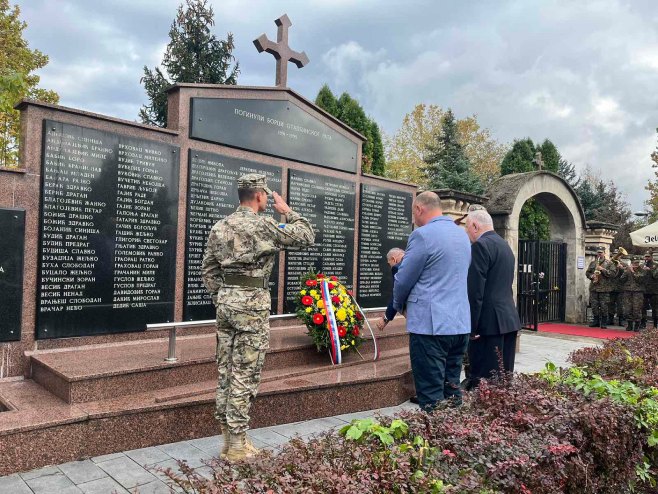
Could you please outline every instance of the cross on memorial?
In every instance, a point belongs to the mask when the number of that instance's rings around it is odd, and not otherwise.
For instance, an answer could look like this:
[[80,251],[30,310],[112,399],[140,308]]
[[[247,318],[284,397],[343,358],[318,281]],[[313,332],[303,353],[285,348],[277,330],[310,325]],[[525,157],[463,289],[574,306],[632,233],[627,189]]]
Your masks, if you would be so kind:
[[263,34],[253,42],[259,53],[265,51],[273,55],[276,60],[276,73],[275,86],[287,86],[287,63],[289,61],[301,68],[308,64],[309,60],[305,52],[298,52],[291,50],[288,44],[288,29],[292,24],[286,13],[274,21],[278,27],[276,44],[269,40],[265,34]]
[[544,163],[542,159],[541,151],[537,151],[533,160],[533,162],[537,167],[538,170],[542,170],[543,168]]

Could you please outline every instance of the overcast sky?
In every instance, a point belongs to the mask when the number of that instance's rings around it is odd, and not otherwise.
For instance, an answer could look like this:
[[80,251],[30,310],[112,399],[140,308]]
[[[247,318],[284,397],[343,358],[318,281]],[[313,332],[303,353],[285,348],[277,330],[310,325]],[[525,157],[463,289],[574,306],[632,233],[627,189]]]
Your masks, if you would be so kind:
[[[290,64],[287,85],[311,100],[325,81],[335,93],[350,92],[389,135],[397,131],[404,115],[420,102],[452,108],[458,118],[477,113],[478,121],[503,143],[528,136],[536,141],[551,138],[565,158],[581,169],[589,165],[604,178],[614,180],[635,210],[641,209],[648,196],[643,187],[653,175],[649,154],[655,149],[658,120],[658,13],[653,0],[476,1],[272,0],[211,0],[215,13],[214,33],[223,38],[232,31],[237,45],[234,53],[241,64],[240,85],[274,85],[274,59],[270,54],[258,54],[251,41],[263,33],[276,40],[275,19],[286,12],[293,23],[289,36],[291,48],[306,51],[311,63],[301,70]],[[40,72],[43,87],[59,92],[62,104],[135,121],[146,96],[139,82],[145,66],[153,67],[160,62],[179,0],[9,0],[20,5],[30,46],[48,54],[51,62]]]

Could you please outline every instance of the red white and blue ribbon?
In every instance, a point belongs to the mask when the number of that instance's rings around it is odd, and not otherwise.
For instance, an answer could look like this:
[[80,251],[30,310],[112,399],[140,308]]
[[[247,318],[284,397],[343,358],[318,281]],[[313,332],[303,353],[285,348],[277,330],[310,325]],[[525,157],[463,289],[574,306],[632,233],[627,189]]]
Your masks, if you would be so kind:
[[331,344],[330,351],[331,360],[333,365],[341,364],[342,362],[340,338],[338,333],[338,329],[333,308],[332,299],[327,280],[323,279],[321,282],[321,294],[326,314],[327,326],[329,331]]
[[355,296],[351,296],[352,301],[359,311],[363,317],[363,319],[369,330],[371,335],[374,349],[374,356],[373,360],[377,360],[380,355],[376,337],[374,332],[364,312],[356,300]]

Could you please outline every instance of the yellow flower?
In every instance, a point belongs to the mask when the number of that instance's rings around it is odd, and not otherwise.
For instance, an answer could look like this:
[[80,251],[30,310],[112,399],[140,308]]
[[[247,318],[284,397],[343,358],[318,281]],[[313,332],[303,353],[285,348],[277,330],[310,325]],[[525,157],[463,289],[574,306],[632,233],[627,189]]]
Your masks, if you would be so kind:
[[321,312],[322,315],[326,315],[326,310],[324,309],[322,309]]
[[325,302],[321,300],[317,302],[317,306],[319,309],[323,309],[325,307],[324,303]]
[[350,320],[350,321],[353,325],[355,322],[355,318],[351,317]]
[[307,293],[307,291],[305,290],[301,290],[300,293],[302,296],[306,295]]
[[347,315],[345,309],[341,308],[336,311],[336,317],[339,321],[343,321],[346,319]]
[[346,345],[341,345],[341,350],[344,350],[348,348],[348,346]]
[[312,311],[312,307],[307,307],[305,310],[306,313],[310,313]]
[[316,297],[318,294],[317,290],[313,290],[315,289],[311,290],[310,290],[309,294],[314,297]]
[[347,311],[350,316],[354,316],[354,312],[350,307]]
[[332,295],[336,295],[338,292],[334,289],[335,290],[331,290],[330,292]]
[[318,295],[314,295],[315,300],[318,301],[319,301],[321,297]]
[[352,340],[351,343],[354,347],[355,344],[355,340]]

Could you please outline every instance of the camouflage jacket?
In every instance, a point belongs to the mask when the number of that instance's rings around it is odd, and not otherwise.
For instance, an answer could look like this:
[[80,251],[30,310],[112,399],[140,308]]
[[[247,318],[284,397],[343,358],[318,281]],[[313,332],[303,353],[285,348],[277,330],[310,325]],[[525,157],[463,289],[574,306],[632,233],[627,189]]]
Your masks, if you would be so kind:
[[645,290],[646,273],[640,266],[635,273],[631,273],[628,267],[623,270],[620,278],[622,282],[622,287],[623,291],[628,292],[644,292]]
[[646,293],[653,294],[658,294],[658,264],[655,262],[653,262],[648,266],[649,270],[642,267],[644,271],[646,276],[645,281],[645,287]]
[[615,291],[616,286],[617,268],[613,262],[607,259],[600,263],[596,260],[590,262],[590,263],[586,271],[586,277],[591,280],[594,278],[594,273],[597,269],[601,271],[598,282],[596,283],[590,283],[590,291],[597,292],[610,292]]
[[215,304],[220,303],[242,310],[269,310],[271,302],[268,290],[257,288],[224,286],[225,275],[242,275],[257,278],[269,279],[274,265],[277,253],[283,249],[299,249],[312,245],[315,239],[315,234],[310,223],[299,214],[293,211],[287,214],[288,223],[279,223],[271,217],[256,214],[250,207],[239,206],[235,212],[215,224],[210,233],[204,255],[201,272],[203,281],[211,295]]

